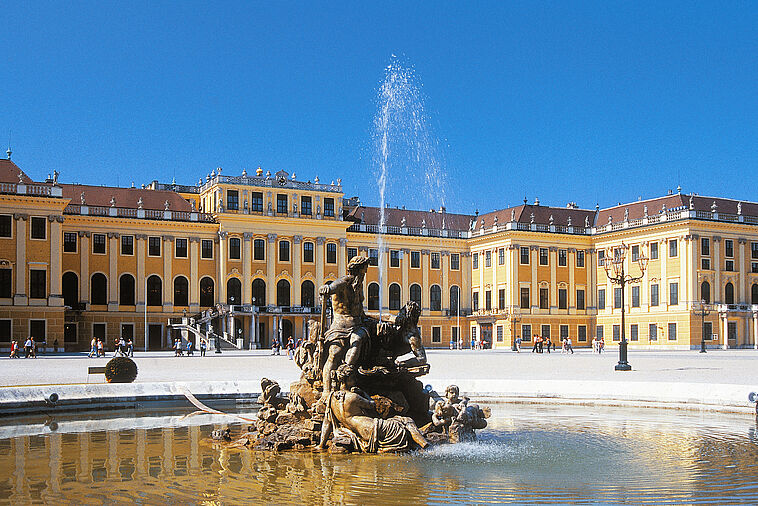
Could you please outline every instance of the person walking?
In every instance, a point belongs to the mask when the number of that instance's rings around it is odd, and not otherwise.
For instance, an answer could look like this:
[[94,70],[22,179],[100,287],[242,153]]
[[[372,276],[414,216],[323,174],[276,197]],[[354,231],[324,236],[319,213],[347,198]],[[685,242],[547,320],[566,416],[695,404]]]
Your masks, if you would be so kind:
[[567,337],[565,343],[566,351],[568,352],[570,351],[572,355],[574,352],[572,346],[572,342],[570,337]]
[[97,353],[97,343],[96,338],[93,337],[91,341],[91,346],[90,351],[88,355],[88,358],[96,357]]
[[206,340],[205,339],[201,339],[200,344],[200,355],[201,357],[205,357],[207,346]]
[[538,339],[538,335],[534,333],[533,338],[533,344],[532,353],[536,353],[535,352],[539,353],[538,349],[539,349]]
[[104,344],[102,340],[103,339],[97,338],[97,356],[100,357],[105,357]]
[[293,359],[293,355],[295,346],[294,345],[294,341],[292,337],[289,337],[286,345],[287,353],[288,358],[291,360]]
[[193,356],[193,351],[194,353],[193,346],[194,342],[190,339],[188,339],[186,347],[187,355],[188,356]]
[[18,355],[18,344],[17,340],[12,340],[11,343],[11,349],[9,358],[20,358]]
[[127,342],[127,356],[129,357],[133,357],[134,355],[134,349],[133,342],[132,338],[129,338]]
[[548,336],[544,338],[544,346],[546,347],[548,355],[551,351],[551,347],[553,347],[553,344],[550,337]]
[[37,346],[35,341],[33,337],[30,337],[31,345],[31,354],[32,358],[37,358]]
[[520,349],[522,341],[522,339],[519,335],[516,339],[516,349],[517,353],[520,353]]

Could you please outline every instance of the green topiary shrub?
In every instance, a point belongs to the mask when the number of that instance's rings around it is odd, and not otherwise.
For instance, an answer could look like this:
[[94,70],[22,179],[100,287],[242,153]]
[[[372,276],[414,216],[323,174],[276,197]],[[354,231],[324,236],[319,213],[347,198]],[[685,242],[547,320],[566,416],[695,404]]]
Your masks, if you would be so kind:
[[138,371],[136,363],[128,357],[114,357],[105,365],[105,378],[110,383],[131,383],[136,379]]

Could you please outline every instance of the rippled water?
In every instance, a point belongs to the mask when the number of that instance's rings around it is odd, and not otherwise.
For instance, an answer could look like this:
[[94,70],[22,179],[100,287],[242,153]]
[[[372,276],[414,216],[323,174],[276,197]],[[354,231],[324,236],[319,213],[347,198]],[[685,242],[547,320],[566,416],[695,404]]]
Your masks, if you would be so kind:
[[154,504],[159,503],[214,504],[260,503],[281,504],[363,504],[406,503],[410,504],[531,502],[594,503],[600,502],[667,503],[758,502],[758,430],[753,416],[708,413],[695,415],[668,411],[497,405],[488,429],[481,431],[478,443],[440,446],[428,451],[404,455],[333,455],[307,452],[275,454],[229,449],[207,439],[212,430],[226,424],[224,418],[138,417],[95,421],[59,420],[58,425],[4,421],[0,435],[0,502],[18,504],[37,502],[93,504],[112,503]]

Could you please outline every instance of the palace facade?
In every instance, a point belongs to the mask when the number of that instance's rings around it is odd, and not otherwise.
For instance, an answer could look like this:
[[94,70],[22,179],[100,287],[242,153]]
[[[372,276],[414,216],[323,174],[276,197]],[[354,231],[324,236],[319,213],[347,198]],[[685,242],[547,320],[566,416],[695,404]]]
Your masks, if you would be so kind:
[[[495,348],[511,347],[517,335],[530,347],[533,335],[571,338],[575,346],[588,346],[596,335],[612,346],[621,336],[621,307],[625,307],[625,334],[631,348],[688,349],[699,347],[703,336],[708,347],[756,347],[758,332],[758,203],[677,193],[602,209],[542,206],[538,201],[481,215],[461,215],[438,210],[387,209],[381,226],[378,208],[363,206],[358,198],[345,198],[341,182],[302,181],[283,171],[228,176],[218,169],[193,186],[157,183],[128,188],[59,183],[57,175],[36,183],[9,159],[0,161],[0,349],[29,336],[67,350],[86,350],[93,335],[112,343],[117,336],[133,337],[136,349],[167,349],[175,336],[212,330],[239,348],[269,348],[274,338],[305,337],[307,321],[321,313],[318,287],[345,274],[350,257],[361,254],[371,259],[364,292],[367,314],[395,313],[408,300],[419,301],[423,312],[419,323],[425,347],[443,347],[480,338]],[[615,258],[636,281],[622,288],[609,282],[605,269]],[[638,258],[647,258],[640,273]]]

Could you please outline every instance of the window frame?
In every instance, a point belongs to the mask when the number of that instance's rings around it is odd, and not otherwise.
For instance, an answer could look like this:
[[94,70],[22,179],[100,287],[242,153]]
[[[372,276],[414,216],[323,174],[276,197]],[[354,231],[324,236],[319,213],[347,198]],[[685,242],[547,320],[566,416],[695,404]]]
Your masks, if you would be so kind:
[[237,261],[241,259],[242,240],[238,237],[229,237],[228,242],[228,259]]
[[[43,217],[35,216],[29,217],[30,223],[29,227],[30,229],[30,240],[41,240],[43,241],[47,239],[47,218]],[[38,236],[39,232],[41,232],[41,236]]]
[[[214,242],[210,239],[201,239],[201,259],[213,259],[214,248],[213,246]],[[206,251],[210,251],[210,256],[206,256]],[[205,247],[210,243],[210,249]]]
[[[92,233],[92,255],[107,255],[108,247],[107,249],[108,243],[106,234],[98,233]],[[96,248],[101,245],[102,245],[102,251],[97,251]],[[102,238],[102,243],[98,243],[97,238]]]
[[[158,257],[162,256],[162,240],[160,236],[148,236],[148,257]],[[157,248],[158,252],[154,254],[153,249],[154,245],[153,242],[157,243]]]
[[[78,235],[76,232],[63,232],[63,253],[78,253],[78,242],[79,244]],[[73,242],[73,250],[67,249],[67,245],[72,244],[72,242],[65,239],[68,237],[72,237],[74,238]]]
[[[188,250],[189,246],[189,242],[187,238],[175,238],[175,245],[174,252],[175,258],[188,258],[189,251]],[[180,255],[182,247],[184,254]],[[183,246],[179,245],[183,242]]]
[[290,240],[283,239],[278,241],[278,245],[277,249],[278,253],[277,259],[279,263],[287,263],[291,261],[291,249]]
[[120,240],[120,256],[134,256],[134,235],[121,235]]

